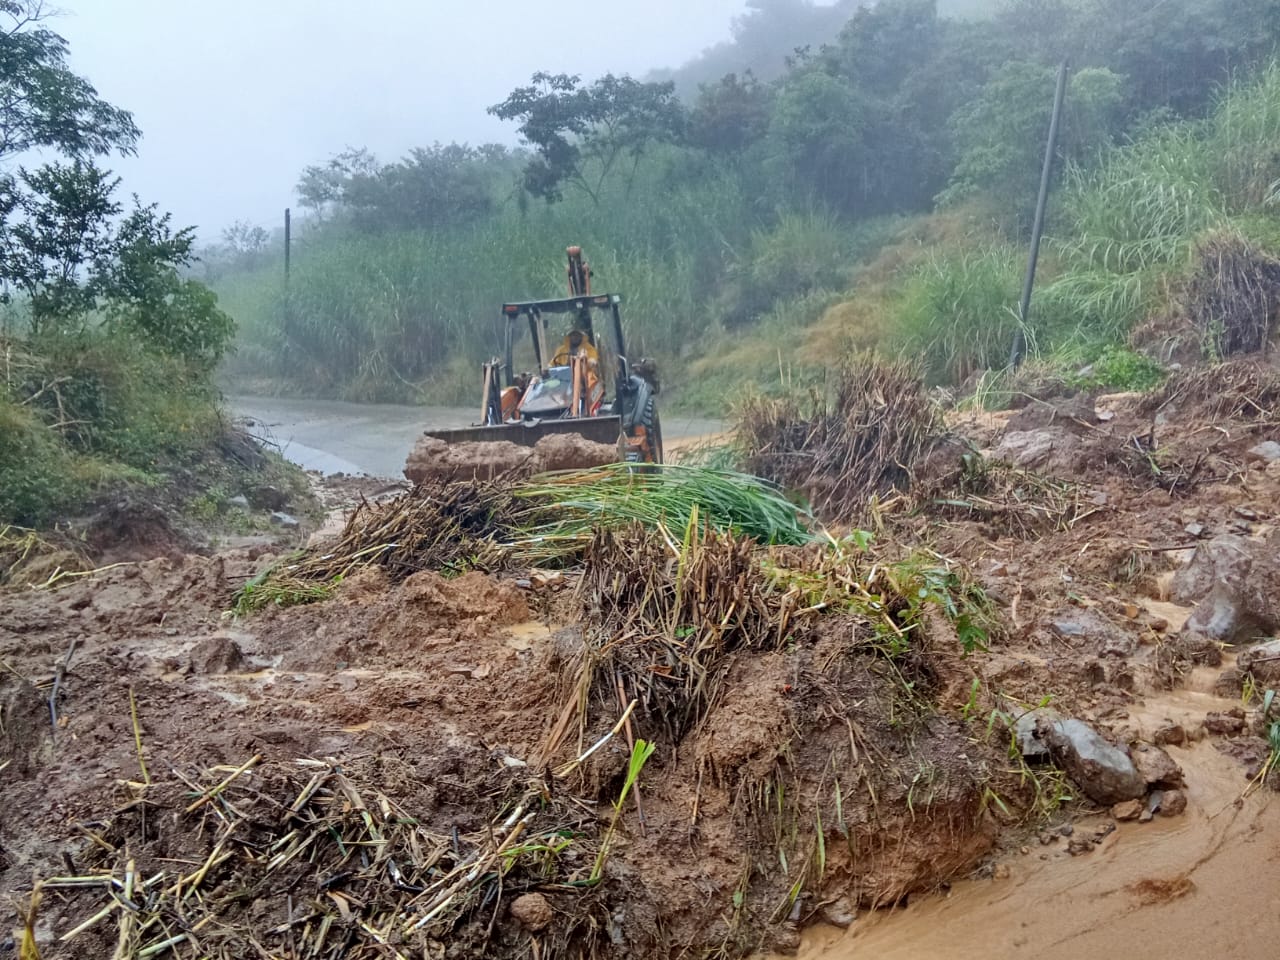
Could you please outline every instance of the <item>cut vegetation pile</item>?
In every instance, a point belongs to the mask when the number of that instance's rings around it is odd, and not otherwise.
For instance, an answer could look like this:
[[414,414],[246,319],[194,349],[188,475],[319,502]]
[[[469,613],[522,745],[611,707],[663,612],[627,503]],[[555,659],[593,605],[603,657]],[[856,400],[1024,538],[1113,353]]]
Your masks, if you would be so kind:
[[[252,956],[400,958],[443,955],[443,941],[474,944],[478,954],[492,934],[499,906],[508,906],[529,888],[545,884],[589,886],[590,857],[561,858],[567,848],[591,845],[581,831],[590,818],[563,799],[555,800],[536,783],[522,785],[508,775],[509,796],[492,796],[495,819],[480,821],[474,831],[435,831],[403,805],[416,799],[394,789],[413,782],[407,771],[375,760],[266,762],[256,755],[241,765],[188,774],[178,770],[156,782],[130,784],[135,796],[91,832],[90,870],[42,880],[33,899],[70,897],[83,918],[58,938],[81,956],[144,957],[188,954],[231,960]],[[573,921],[559,924],[555,935],[565,939],[576,930]],[[551,923],[548,916],[527,918],[536,932]],[[563,941],[545,946],[552,957],[565,948]]]
[[1256,246],[1237,233],[1226,231],[1209,235],[1196,250],[1197,268],[1185,290],[1182,306],[1201,337],[1207,353],[1212,357],[1223,358],[1265,351],[1275,330],[1277,313],[1280,309],[1280,260]]
[[236,605],[242,610],[325,598],[332,586],[364,567],[379,566],[396,582],[427,569],[456,574],[471,569],[492,572],[511,566],[560,565],[579,559],[599,530],[620,528],[635,523],[651,528],[664,524],[682,530],[695,515],[718,530],[733,532],[764,544],[801,544],[812,539],[802,511],[766,482],[737,472],[675,465],[640,471],[626,463],[613,463],[593,469],[546,474],[528,481],[509,476],[493,480],[426,483],[396,499],[375,505],[364,502],[352,515],[337,540],[264,570],[240,591]]
[[735,441],[743,458],[744,469],[787,488],[803,492],[820,516],[858,517],[870,497],[908,488],[914,464],[943,432],[940,412],[926,394],[921,373],[911,364],[864,356],[851,359],[836,372],[826,394],[815,390],[806,398],[790,395],[779,398],[753,397],[741,404],[736,413]]

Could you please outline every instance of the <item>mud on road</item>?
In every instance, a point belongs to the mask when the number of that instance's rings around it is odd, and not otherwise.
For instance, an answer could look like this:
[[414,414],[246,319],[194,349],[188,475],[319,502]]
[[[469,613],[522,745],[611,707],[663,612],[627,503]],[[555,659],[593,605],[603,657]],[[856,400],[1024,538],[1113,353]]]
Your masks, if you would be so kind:
[[[327,474],[341,473],[400,478],[408,456],[425,429],[449,429],[469,426],[477,422],[477,410],[468,408],[346,403],[340,401],[234,396],[227,401],[237,416],[251,418],[257,425],[253,431],[276,442],[285,457],[307,469]],[[687,440],[720,433],[726,428],[723,421],[663,413],[664,436],[674,448]]]

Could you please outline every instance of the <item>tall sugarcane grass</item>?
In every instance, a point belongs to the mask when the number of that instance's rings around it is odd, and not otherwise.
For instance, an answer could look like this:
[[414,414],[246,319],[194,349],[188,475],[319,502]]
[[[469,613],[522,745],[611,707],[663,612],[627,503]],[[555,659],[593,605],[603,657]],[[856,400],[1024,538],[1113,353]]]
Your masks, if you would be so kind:
[[695,519],[712,528],[767,544],[801,545],[815,539],[807,524],[812,520],[808,509],[790,501],[781,489],[757,477],[735,471],[695,466],[669,465],[640,472],[630,464],[618,463],[590,470],[545,474],[514,490],[514,497],[528,505],[515,524],[512,546],[516,555],[532,563],[578,554],[600,529],[623,529],[637,523],[653,529],[684,529]]

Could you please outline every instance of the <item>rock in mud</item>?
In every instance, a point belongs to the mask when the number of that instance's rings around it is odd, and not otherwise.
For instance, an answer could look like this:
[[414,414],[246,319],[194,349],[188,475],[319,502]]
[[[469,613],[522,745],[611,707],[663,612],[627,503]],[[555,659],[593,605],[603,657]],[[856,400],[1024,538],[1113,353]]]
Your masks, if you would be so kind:
[[1244,599],[1233,589],[1224,583],[1216,583],[1207,596],[1197,604],[1186,624],[1187,631],[1198,633],[1214,641],[1232,643],[1256,633],[1257,626],[1248,613]]
[[1270,640],[1256,646],[1243,650],[1238,657],[1237,665],[1240,670],[1250,673],[1257,684],[1280,684],[1280,638]]
[[1146,792],[1146,782],[1126,752],[1108,741],[1089,725],[1077,719],[1042,720],[1036,728],[1040,738],[1047,744],[1054,759],[1090,799],[1097,803],[1109,806],[1126,800],[1141,798]]
[[1225,713],[1211,712],[1207,714],[1204,723],[1206,731],[1211,734],[1224,735],[1233,735],[1241,733],[1245,726],[1245,718],[1244,711],[1239,708],[1233,708]]
[[289,529],[295,528],[299,526],[299,521],[293,516],[287,513],[278,511],[271,513],[270,518],[273,523],[284,528]]
[[1114,623],[1098,610],[1067,607],[1053,615],[1049,621],[1050,628],[1059,636],[1068,641],[1083,640],[1094,643],[1100,657],[1128,657],[1136,651],[1137,642],[1135,637]]
[[1185,630],[1171,640],[1172,651],[1190,663],[1211,666],[1219,666],[1222,662],[1222,648],[1218,642],[1195,630]]
[[1249,449],[1246,455],[1249,461],[1266,464],[1280,462],[1280,443],[1273,440],[1264,441]]
[[1170,583],[1170,597],[1175,603],[1187,605],[1199,602],[1209,595],[1217,583],[1239,587],[1245,582],[1252,567],[1252,553],[1248,541],[1241,537],[1232,535],[1222,535],[1197,546],[1189,564],[1176,572]]
[[1007,462],[1025,469],[1036,469],[1044,467],[1052,461],[1070,456],[1072,450],[1080,444],[1079,438],[1061,426],[1042,429],[1007,432],[992,453],[992,459]]
[[247,491],[246,498],[251,505],[258,509],[269,511],[285,511],[290,505],[290,496],[273,485],[259,485]]
[[212,636],[197,643],[191,652],[189,672],[200,675],[213,675],[230,673],[242,668],[244,664],[243,652],[235,641],[225,636]]
[[1179,724],[1169,721],[1158,728],[1153,735],[1152,742],[1157,746],[1173,745],[1180,746],[1186,742],[1187,738],[1185,729]]
[[1132,760],[1148,786],[1160,788],[1175,788],[1183,785],[1183,774],[1181,769],[1168,753],[1159,747],[1151,744],[1139,743],[1132,750]]
[[1162,816],[1173,817],[1183,814],[1187,807],[1187,799],[1185,793],[1179,789],[1164,790],[1159,807],[1159,812]]
[[847,929],[855,922],[857,915],[856,906],[849,898],[841,897],[830,903],[824,905],[820,912],[823,922],[842,929]]
[[511,905],[510,910],[511,916],[527,929],[535,933],[544,930],[552,921],[554,916],[552,908],[546,897],[538,893],[530,893],[519,896]]

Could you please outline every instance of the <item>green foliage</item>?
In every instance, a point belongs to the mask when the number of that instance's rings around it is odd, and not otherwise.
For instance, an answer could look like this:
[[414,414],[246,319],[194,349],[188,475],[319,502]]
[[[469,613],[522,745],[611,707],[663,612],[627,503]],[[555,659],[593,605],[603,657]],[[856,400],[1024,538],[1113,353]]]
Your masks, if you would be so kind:
[[924,622],[926,610],[933,609],[942,614],[954,627],[965,654],[986,649],[992,629],[998,621],[993,612],[992,604],[981,589],[932,555],[917,555],[902,561],[886,565],[885,570],[892,589],[906,600],[906,607],[895,615],[902,627],[902,632],[884,636],[898,648],[910,642],[910,631],[918,629]]
[[630,464],[620,463],[590,470],[548,474],[519,488],[514,495],[529,504],[514,535],[519,548],[526,554],[556,556],[569,548],[575,550],[599,529],[624,527],[634,523],[671,530],[690,529],[698,523],[768,544],[802,545],[814,539],[806,525],[807,512],[789,500],[780,490],[754,476],[727,470],[669,464],[651,472],[638,473]]
[[715,309],[726,326],[737,326],[757,320],[775,306],[820,291],[838,291],[847,286],[848,265],[853,258],[854,237],[832,215],[820,213],[786,213],[770,228],[753,230],[745,257],[730,263],[726,270],[726,289]]
[[608,828],[603,839],[588,882],[590,884],[598,883],[602,876],[604,867],[609,853],[612,839],[627,799],[638,782],[639,776],[644,766],[656,750],[656,744],[642,739],[637,739],[629,758],[627,773],[618,796],[613,803],[613,814]]
[[86,487],[78,481],[73,455],[59,442],[55,433],[29,411],[0,398],[0,520],[33,527],[42,526],[72,502],[86,494]]
[[[1043,161],[1045,142],[1052,112],[1055,70],[1032,62],[1009,62],[995,73],[976,100],[957,111],[950,119],[959,156],[947,191],[940,198],[945,204],[983,193],[998,195],[1011,211],[1025,215],[1034,207]],[[1122,97],[1122,78],[1106,69],[1087,68],[1072,75],[1067,95],[1064,128],[1060,135],[1060,152],[1067,157],[1084,157],[1109,143],[1117,125]]]
[[965,253],[934,257],[905,280],[891,307],[893,339],[903,350],[921,355],[929,380],[939,383],[960,383],[976,372],[1004,367],[1019,323],[1017,310],[1024,266],[1022,253],[1011,246],[994,246]]
[[1127,348],[1115,345],[1107,345],[1089,366],[1091,371],[1085,376],[1073,378],[1075,383],[1083,389],[1109,389],[1121,391],[1150,391],[1164,383],[1168,375],[1164,368],[1147,357]]

